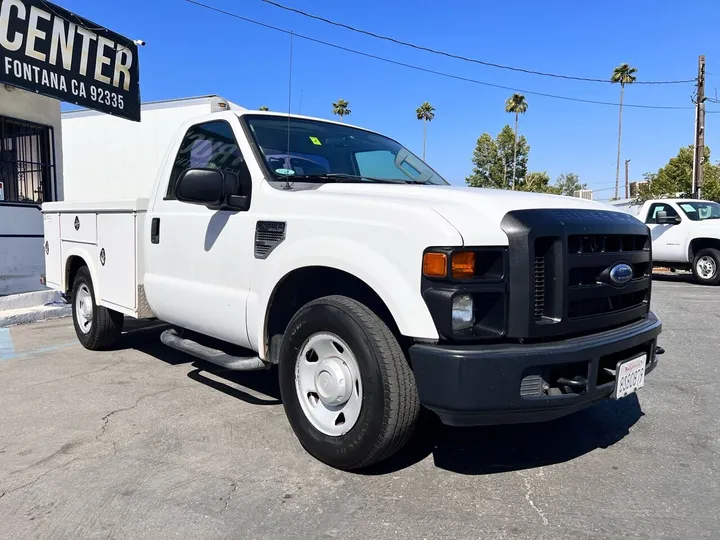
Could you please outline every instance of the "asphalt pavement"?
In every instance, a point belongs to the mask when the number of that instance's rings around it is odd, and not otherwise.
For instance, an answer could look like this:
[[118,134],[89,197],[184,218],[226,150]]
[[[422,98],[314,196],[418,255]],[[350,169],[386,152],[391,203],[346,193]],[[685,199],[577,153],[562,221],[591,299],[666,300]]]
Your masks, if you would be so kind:
[[654,283],[653,307],[665,325],[660,343],[667,351],[639,394],[602,404],[551,423],[481,428],[447,428],[428,418],[408,448],[390,461],[361,474],[336,471],[314,460],[300,447],[285,418],[274,371],[232,374],[161,346],[158,327],[130,324],[119,351],[89,352],[76,343],[70,318],[0,330],[0,537],[4,539],[321,539],[607,538],[720,538],[720,289],[691,284],[684,276],[661,276]]

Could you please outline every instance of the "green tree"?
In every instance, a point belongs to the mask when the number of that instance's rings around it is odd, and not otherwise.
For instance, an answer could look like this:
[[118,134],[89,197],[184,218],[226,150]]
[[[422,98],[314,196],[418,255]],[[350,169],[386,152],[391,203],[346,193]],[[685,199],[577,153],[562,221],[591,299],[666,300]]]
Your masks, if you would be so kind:
[[[689,197],[692,193],[692,176],[694,153],[694,146],[690,145],[681,148],[676,156],[670,159],[668,163],[655,173],[646,173],[644,177],[647,183],[639,186],[638,195],[638,201],[643,202],[650,199],[674,197]],[[710,158],[711,152],[709,147],[705,145],[703,169],[704,173],[704,181],[702,198],[712,200],[720,200],[720,165],[711,163]]]
[[617,150],[616,178],[615,187],[615,200],[619,195],[619,184],[620,170],[621,148],[622,120],[622,112],[624,92],[625,85],[634,83],[636,80],[635,74],[637,69],[625,63],[616,67],[611,75],[610,82],[614,84],[619,83],[621,88],[620,92],[619,111],[618,143]]
[[554,194],[560,194],[560,191],[558,187],[550,185],[550,177],[546,171],[541,172],[529,172],[525,177],[523,182],[519,183],[516,188],[518,190],[530,192]]
[[507,124],[494,140],[489,133],[484,133],[477,141],[472,160],[473,164],[473,173],[466,178],[466,183],[472,187],[486,187],[500,189],[509,189],[511,172],[514,163],[517,163],[516,171],[518,180],[522,182],[527,172],[527,165],[530,148],[525,138],[521,136],[517,142],[517,153],[515,157],[514,131]]
[[340,116],[341,122],[344,121],[344,117],[351,114],[351,110],[349,107],[350,103],[343,99],[339,99],[338,101],[333,103],[333,114]]
[[587,189],[587,185],[583,183],[580,183],[578,174],[572,173],[564,173],[557,177],[555,186],[560,194],[567,196],[573,196],[575,191],[580,190]]
[[426,153],[426,143],[427,123],[433,120],[435,113],[434,114],[435,109],[430,103],[426,101],[419,107],[416,110],[417,119],[423,121],[423,152],[422,156],[424,162]]
[[[530,148],[524,136],[515,139],[516,133],[506,124],[498,135],[496,139],[501,160],[501,164],[505,181],[505,189],[510,188],[511,190],[514,183],[522,183],[527,173],[529,153]],[[512,181],[513,171],[515,172],[515,182]]]
[[713,165],[706,161],[704,169],[704,180],[701,195],[703,199],[711,200],[720,202],[720,165],[717,164]]
[[512,189],[515,189],[516,178],[517,160],[518,120],[519,114],[523,114],[527,111],[528,105],[523,94],[518,93],[514,93],[511,97],[506,100],[505,107],[505,112],[515,114],[515,126],[514,135],[515,143],[513,148],[514,150],[513,164]]
[[260,109],[258,110],[263,111],[269,111],[269,108],[266,106],[264,105],[258,108]]
[[471,187],[481,187],[503,189],[507,186],[503,184],[502,167],[498,172],[498,166],[500,162],[497,144],[489,133],[483,133],[478,139],[472,160],[474,167],[471,175],[466,178],[466,183]]

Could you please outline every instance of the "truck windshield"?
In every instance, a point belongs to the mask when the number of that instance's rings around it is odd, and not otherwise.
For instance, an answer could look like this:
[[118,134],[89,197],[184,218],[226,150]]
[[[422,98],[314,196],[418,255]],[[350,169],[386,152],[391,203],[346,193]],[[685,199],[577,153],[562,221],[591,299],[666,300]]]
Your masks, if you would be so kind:
[[699,221],[711,219],[720,219],[720,204],[708,201],[679,202],[680,207],[690,220],[695,221]]
[[269,172],[275,181],[323,182],[368,182],[449,185],[441,176],[403,146],[387,137],[360,129],[321,121],[266,115],[243,115],[244,119],[251,132],[254,142],[261,151]]

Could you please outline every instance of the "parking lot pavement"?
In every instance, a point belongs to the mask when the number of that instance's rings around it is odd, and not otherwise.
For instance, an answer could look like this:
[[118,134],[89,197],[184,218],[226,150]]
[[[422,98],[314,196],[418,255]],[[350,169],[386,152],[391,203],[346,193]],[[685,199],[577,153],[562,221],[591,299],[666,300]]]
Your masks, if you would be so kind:
[[0,537],[16,539],[39,538],[58,539],[273,538],[444,539],[475,538],[717,538],[720,534],[720,420],[720,290],[690,284],[681,277],[669,276],[654,284],[653,307],[665,323],[661,343],[667,351],[639,394],[617,402],[605,402],[570,417],[544,424],[464,429],[444,428],[429,419],[409,447],[393,460],[363,474],[343,473],[320,464],[302,450],[285,420],[274,371],[232,375],[159,345],[159,328],[131,328],[118,351],[93,353],[76,344],[70,319],[17,327],[0,336]]

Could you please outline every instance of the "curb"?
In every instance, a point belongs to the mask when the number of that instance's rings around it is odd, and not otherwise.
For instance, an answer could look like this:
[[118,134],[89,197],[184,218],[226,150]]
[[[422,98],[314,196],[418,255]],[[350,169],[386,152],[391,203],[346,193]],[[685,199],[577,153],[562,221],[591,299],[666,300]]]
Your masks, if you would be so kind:
[[4,310],[0,315],[0,328],[61,318],[70,316],[73,310],[69,304],[62,304],[54,303],[48,305],[12,310]]

